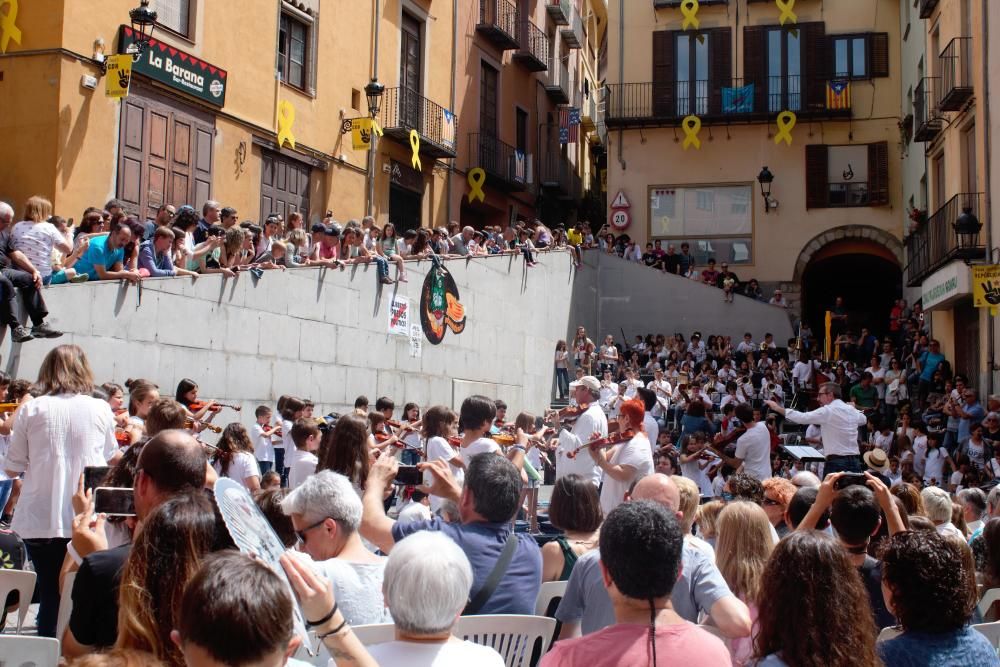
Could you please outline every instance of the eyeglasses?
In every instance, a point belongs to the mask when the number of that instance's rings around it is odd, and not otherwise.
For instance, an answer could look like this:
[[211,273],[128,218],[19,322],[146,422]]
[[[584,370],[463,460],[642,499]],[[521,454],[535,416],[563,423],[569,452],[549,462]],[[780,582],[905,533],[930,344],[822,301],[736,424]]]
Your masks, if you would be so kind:
[[779,506],[783,504],[778,501],[765,497],[763,500],[763,505],[768,506]]
[[324,518],[300,531],[295,531],[295,534],[300,543],[306,543],[306,533],[324,524],[328,517],[324,517]]

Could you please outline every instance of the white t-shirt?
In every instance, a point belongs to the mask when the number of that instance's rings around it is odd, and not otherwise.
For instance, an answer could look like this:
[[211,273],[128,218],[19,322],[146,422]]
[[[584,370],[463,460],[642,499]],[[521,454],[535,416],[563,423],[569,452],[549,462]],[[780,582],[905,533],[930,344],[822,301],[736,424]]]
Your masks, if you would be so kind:
[[284,449],[287,453],[292,451],[296,448],[291,437],[291,432],[293,425],[292,420],[282,419],[281,422],[281,427],[282,435],[280,444],[274,442],[273,447],[276,449],[280,448]]
[[314,453],[296,448],[288,451],[285,461],[285,465],[289,468],[288,481],[288,485],[289,489],[293,489],[299,486],[311,475],[315,473],[318,463],[318,458]]
[[486,438],[479,438],[466,446],[461,446],[460,451],[462,460],[467,469],[472,458],[478,454],[489,453],[502,454],[501,448],[494,440]]
[[[428,439],[426,445],[426,458],[428,462],[440,459],[450,462],[458,453],[453,446],[443,437],[435,436]],[[450,464],[451,472],[457,484],[464,485],[464,469],[460,467]],[[443,500],[440,496],[430,495],[431,509],[436,512],[442,504]],[[424,483],[429,486],[433,482],[433,478],[429,472],[424,473]]]
[[945,483],[944,474],[945,454],[940,446],[929,450],[928,449],[924,463],[924,472],[923,477],[925,484],[930,484],[932,479],[936,479],[936,484],[943,487]]
[[[605,474],[600,499],[605,516],[613,509],[624,502],[625,496],[633,481],[653,473],[652,452],[647,435],[638,432],[628,443],[618,447],[614,454],[608,462],[612,465],[627,465],[635,468],[635,473],[631,479],[624,481],[615,480],[610,474]],[[585,456],[591,460],[589,452],[584,451],[579,453],[580,457]]]
[[645,433],[647,434],[651,451],[655,448],[658,440],[659,428],[657,421],[649,412],[646,412],[643,421]]
[[258,464],[255,456],[247,452],[238,452],[229,464],[227,472],[223,475],[221,462],[217,461],[213,464],[214,469],[220,476],[224,476],[238,482],[249,489],[245,481],[248,478],[256,476],[259,480],[261,476]]
[[915,473],[922,476],[925,471],[925,464],[928,448],[926,435],[913,437],[912,447],[913,455],[913,464]]
[[475,644],[468,641],[456,640],[445,642],[410,642],[397,640],[368,647],[369,652],[379,665],[406,665],[410,667],[466,667],[472,665],[479,667],[503,667],[505,663],[502,657],[493,648]]
[[432,516],[430,508],[422,503],[410,500],[402,507],[397,516],[397,522],[402,525],[419,521],[430,520]]
[[254,423],[251,427],[250,432],[251,440],[254,445],[254,455],[258,461],[267,462],[274,462],[274,448],[271,437],[264,435],[265,428],[258,423]]
[[770,456],[770,433],[764,423],[759,422],[737,440],[735,457],[743,460],[744,472],[760,480],[769,479],[772,475]]
[[684,462],[680,463],[681,472],[683,476],[693,481],[698,485],[700,496],[715,496],[712,483],[709,478],[707,472],[707,467],[704,469],[701,468],[702,461],[695,459],[688,462]]
[[15,248],[25,254],[44,279],[52,273],[51,260],[53,247],[58,242],[69,243],[53,224],[46,222],[37,223],[30,221],[22,221],[13,226],[12,239]]

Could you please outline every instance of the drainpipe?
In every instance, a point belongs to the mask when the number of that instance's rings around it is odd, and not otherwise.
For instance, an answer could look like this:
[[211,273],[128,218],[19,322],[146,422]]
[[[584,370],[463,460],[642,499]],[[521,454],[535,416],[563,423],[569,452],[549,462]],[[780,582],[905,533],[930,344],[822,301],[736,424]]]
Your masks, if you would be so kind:
[[[624,42],[625,30],[624,26],[625,18],[625,0],[618,0],[619,4],[619,85],[624,86]],[[623,172],[626,168],[626,164],[623,156],[623,144],[624,128],[620,127],[618,134],[618,159]]]
[[[375,171],[377,151],[377,135],[373,132],[371,138],[371,146],[367,158],[368,187],[367,208],[367,215],[373,216],[374,206],[374,199]],[[379,53],[380,29],[380,4],[381,0],[374,0],[374,39],[372,69],[371,77],[376,80],[378,75]]]
[[[981,17],[982,33],[981,37],[982,47],[982,71],[984,115],[986,122],[982,123],[984,135],[983,145],[986,146],[984,184],[984,209],[987,213],[987,222],[985,226],[985,244],[987,256],[987,262],[993,262],[992,247],[992,231],[993,217],[991,207],[991,197],[990,134],[990,97],[987,92],[989,64],[989,11],[988,0],[982,0],[982,13]],[[995,331],[994,318],[987,315],[987,352],[988,356],[987,395],[992,394],[994,390],[995,346]]]
[[[452,7],[453,16],[452,27],[453,33],[451,61],[450,110],[454,114],[456,106],[457,53],[458,43],[458,0],[453,0]],[[455,168],[456,157],[449,162],[446,177],[446,216],[445,227],[452,219],[452,179]],[[455,140],[458,146],[458,136],[456,135]],[[458,130],[456,122],[456,134]]]

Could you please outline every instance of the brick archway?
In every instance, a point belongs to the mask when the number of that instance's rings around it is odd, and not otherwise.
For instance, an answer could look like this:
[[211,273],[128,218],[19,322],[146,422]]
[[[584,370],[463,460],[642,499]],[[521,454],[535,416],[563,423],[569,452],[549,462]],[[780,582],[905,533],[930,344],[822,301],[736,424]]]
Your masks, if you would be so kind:
[[884,230],[875,227],[864,225],[847,225],[830,229],[816,236],[807,243],[800,253],[795,265],[793,283],[800,284],[806,269],[813,257],[827,246],[836,242],[851,241],[857,241],[866,244],[878,244],[887,250],[902,269],[904,257],[902,244],[895,236]]

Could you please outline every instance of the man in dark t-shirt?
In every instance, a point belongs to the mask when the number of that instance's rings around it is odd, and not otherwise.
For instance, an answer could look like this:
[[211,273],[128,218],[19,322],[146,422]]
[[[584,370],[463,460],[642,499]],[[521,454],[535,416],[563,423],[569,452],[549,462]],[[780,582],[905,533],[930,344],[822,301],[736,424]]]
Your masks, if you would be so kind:
[[72,591],[73,605],[69,626],[75,640],[80,644],[97,648],[106,648],[114,645],[117,638],[118,592],[121,575],[132,545],[126,544],[113,549],[93,553],[85,557],[75,577]]

